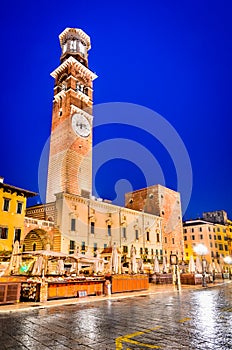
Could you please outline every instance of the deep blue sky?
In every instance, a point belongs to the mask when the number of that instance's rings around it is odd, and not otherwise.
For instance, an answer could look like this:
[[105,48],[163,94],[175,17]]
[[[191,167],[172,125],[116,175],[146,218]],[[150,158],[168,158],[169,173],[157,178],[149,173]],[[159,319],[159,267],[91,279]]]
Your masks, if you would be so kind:
[[[232,21],[232,1],[175,1],[171,0],[167,1],[83,1],[9,1],[3,0],[0,17],[1,61],[1,92],[0,96],[1,116],[1,130],[0,147],[1,151],[0,174],[5,177],[5,182],[38,192],[38,166],[41,152],[50,132],[53,91],[53,79],[50,74],[59,64],[60,50],[58,36],[66,27],[75,27],[83,29],[91,36],[92,48],[89,53],[89,67],[99,75],[94,84],[94,98],[95,104],[106,102],[126,102],[135,103],[149,108],[157,112],[170,122],[182,139],[187,149],[191,160],[193,172],[193,190],[191,200],[185,218],[200,216],[203,211],[225,209],[232,218],[231,155],[232,142],[231,133],[232,100],[231,95],[232,69]],[[100,170],[97,176],[101,188],[102,183],[106,184],[101,196],[113,197],[114,183],[121,178],[129,178],[132,171],[134,188],[143,187],[143,175],[130,161],[119,163],[115,159],[110,166],[106,163]],[[175,190],[176,182],[175,174],[162,147],[157,146],[154,152],[167,178],[165,183]],[[108,135],[113,138],[112,131],[95,130],[94,137],[95,144]],[[113,171],[114,177],[107,183],[109,168]],[[130,136],[127,132],[127,138],[137,138],[134,130]],[[115,127],[114,132],[123,135],[123,130],[119,131]],[[140,134],[138,143],[146,139]]]

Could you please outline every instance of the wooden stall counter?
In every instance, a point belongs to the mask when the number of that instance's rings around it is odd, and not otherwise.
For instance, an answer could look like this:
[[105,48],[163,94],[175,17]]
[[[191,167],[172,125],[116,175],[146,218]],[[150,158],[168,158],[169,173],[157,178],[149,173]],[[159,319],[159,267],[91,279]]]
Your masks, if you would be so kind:
[[47,300],[63,298],[79,297],[83,296],[96,295],[102,295],[103,293],[103,289],[105,280],[103,279],[84,279],[82,280],[73,280],[67,281],[69,280],[59,281],[48,281],[48,291]]
[[149,288],[149,280],[148,276],[144,274],[128,275],[124,274],[126,275],[112,275],[110,279],[112,285],[111,288],[111,292],[113,293],[135,291],[141,290],[145,290]]
[[6,283],[0,283],[0,304],[5,304],[19,302],[20,298],[21,283],[13,282],[14,283],[8,282],[4,282]]
[[0,304],[16,303],[19,302],[20,298],[21,283],[26,280],[26,277],[20,276],[2,276],[4,277],[0,277]]

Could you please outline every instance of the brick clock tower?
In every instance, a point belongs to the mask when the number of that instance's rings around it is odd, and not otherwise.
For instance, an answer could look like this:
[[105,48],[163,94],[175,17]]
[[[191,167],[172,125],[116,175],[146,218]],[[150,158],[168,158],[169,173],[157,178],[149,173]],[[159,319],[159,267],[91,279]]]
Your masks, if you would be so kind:
[[62,192],[83,196],[88,198],[92,191],[92,125],[93,119],[92,112],[93,80],[98,77],[88,68],[88,50],[91,48],[89,36],[80,29],[70,28],[66,28],[59,36],[62,53],[60,58],[61,64],[51,74],[55,81],[50,144],[46,200],[47,203],[55,201],[55,194]]

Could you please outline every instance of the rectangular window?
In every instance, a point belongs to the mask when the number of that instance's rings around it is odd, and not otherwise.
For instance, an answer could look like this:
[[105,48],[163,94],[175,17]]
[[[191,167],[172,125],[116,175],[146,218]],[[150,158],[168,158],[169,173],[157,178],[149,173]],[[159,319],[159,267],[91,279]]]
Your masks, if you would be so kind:
[[172,240],[172,244],[175,244],[175,241],[173,237]]
[[128,253],[128,247],[127,246],[123,246],[123,253],[126,254]]
[[159,244],[160,240],[160,236],[158,232],[157,234],[157,241]]
[[210,246],[212,249],[213,245],[212,242],[210,242]]
[[104,244],[104,249],[107,248],[107,244]]
[[225,251],[228,251],[228,247],[229,246],[225,245]]
[[141,246],[140,251],[140,255],[144,254],[143,253],[143,248]]
[[145,248],[145,254],[149,255],[148,254],[148,248]]
[[187,229],[184,229],[184,233],[187,233]]
[[213,232],[215,232],[215,228],[213,228]]
[[94,243],[94,253],[97,249],[97,243]]
[[22,213],[23,203],[21,202],[17,202],[17,212],[16,210],[17,214],[21,214]]
[[218,235],[218,240],[221,240],[222,239],[221,235]]
[[194,232],[194,228],[192,228],[191,230],[192,234]]
[[199,236],[200,241],[201,240],[203,240],[203,235],[201,233]]
[[10,199],[8,198],[4,198],[3,211],[4,211],[8,212],[9,210],[10,203]]
[[220,243],[219,246],[219,250],[223,250],[223,244]]
[[214,235],[214,240],[216,240],[216,235]]
[[20,228],[16,228],[15,231],[14,238],[14,242],[16,242],[16,241],[20,242],[21,234],[21,229]]
[[187,257],[189,255],[187,251],[186,254]]
[[0,227],[0,239],[7,239],[8,237],[8,228],[6,227]]
[[146,234],[147,238],[147,241],[150,241],[149,232],[147,230]]
[[86,242],[82,241],[81,248],[82,251],[85,251],[85,243]]
[[187,249],[188,248],[188,244],[185,244],[185,248]]
[[137,228],[135,231],[135,239],[138,240],[139,238],[139,232]]
[[211,227],[208,227],[208,231],[210,232],[211,231]]
[[154,255],[154,251],[152,247],[151,249],[151,255],[153,256]]
[[215,242],[215,248],[219,247],[218,246],[217,242],[216,244]]
[[72,217],[71,222],[71,231],[75,231],[76,229],[76,219],[73,219]]
[[211,251],[211,257],[214,257],[214,253],[215,252]]
[[209,239],[212,239],[212,235],[210,233],[209,235]]
[[107,228],[108,232],[108,236],[111,236],[111,225],[108,225]]
[[70,239],[69,248],[69,254],[73,254],[75,250],[75,241],[71,240]]
[[226,233],[226,229],[224,227],[223,232],[224,233]]
[[199,232],[202,232],[202,227],[199,227]]
[[122,237],[125,238],[126,238],[126,227],[122,227]]
[[193,240],[195,240],[195,235],[192,235],[191,238]]
[[186,241],[187,240],[187,236],[184,236],[184,240]]
[[164,237],[164,242],[167,243],[167,237]]
[[218,226],[217,231],[218,232],[220,232],[220,228]]
[[160,256],[164,255],[163,254],[162,248],[160,251]]
[[91,222],[91,234],[94,234],[95,228],[95,223],[93,222]]

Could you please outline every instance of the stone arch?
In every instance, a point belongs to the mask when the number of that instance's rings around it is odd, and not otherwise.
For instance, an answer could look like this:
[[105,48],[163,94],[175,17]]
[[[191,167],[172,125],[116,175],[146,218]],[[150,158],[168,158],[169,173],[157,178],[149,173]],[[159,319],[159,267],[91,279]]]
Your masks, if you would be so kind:
[[45,230],[39,229],[33,229],[27,234],[23,242],[23,249],[24,251],[43,250],[47,248],[45,247],[49,244],[52,249],[51,244],[50,238],[48,234]]

